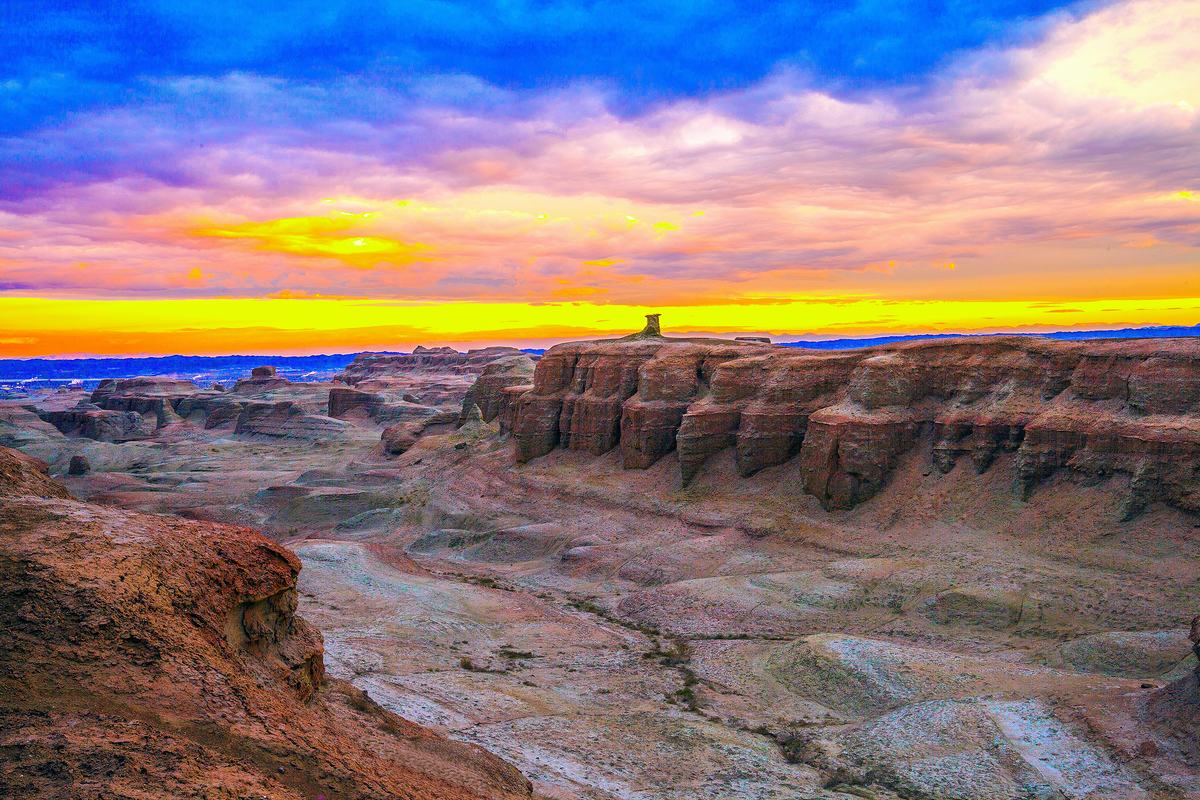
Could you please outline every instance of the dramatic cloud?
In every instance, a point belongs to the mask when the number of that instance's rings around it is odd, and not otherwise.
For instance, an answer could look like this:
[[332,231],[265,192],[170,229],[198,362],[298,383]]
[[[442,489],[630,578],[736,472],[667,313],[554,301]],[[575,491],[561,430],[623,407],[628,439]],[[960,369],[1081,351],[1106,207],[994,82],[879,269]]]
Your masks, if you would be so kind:
[[[1200,237],[1200,5],[1194,0],[1136,0],[1002,26],[999,18],[1046,10],[1018,6],[941,33],[913,31],[913,21],[878,20],[938,42],[931,52],[885,70],[880,64],[898,45],[865,33],[862,68],[847,67],[816,33],[787,50],[775,28],[815,20],[830,30],[884,11],[864,5],[838,13],[779,9],[738,18],[705,74],[728,89],[682,77],[691,59],[701,59],[696,33],[730,10],[702,3],[650,25],[643,5],[628,11],[645,36],[621,34],[568,70],[561,46],[540,41],[549,19],[561,30],[603,32],[610,23],[567,5],[482,13],[472,19],[429,11],[403,43],[378,33],[395,27],[377,21],[363,31],[363,46],[334,54],[336,40],[364,21],[335,5],[312,9],[313,70],[288,46],[295,21],[264,14],[261,25],[237,37],[216,14],[189,40],[172,72],[137,50],[116,59],[111,18],[95,36],[111,48],[78,70],[85,103],[67,112],[58,107],[68,87],[51,71],[0,82],[5,105],[28,104],[0,145],[0,293],[81,298],[352,297],[416,301],[727,306],[808,298],[1053,301],[1069,317],[1077,299],[1196,298]],[[640,47],[647,53],[646,87],[609,61]],[[151,14],[166,41],[181,36],[192,10]],[[130,74],[123,96],[111,92],[111,61],[147,68]],[[458,59],[420,41],[469,40]],[[48,42],[81,21],[39,21]],[[677,59],[653,57],[655,50],[679,45]],[[555,80],[535,81],[538,62]],[[505,49],[527,35],[528,50]],[[512,65],[522,51],[536,64]]]

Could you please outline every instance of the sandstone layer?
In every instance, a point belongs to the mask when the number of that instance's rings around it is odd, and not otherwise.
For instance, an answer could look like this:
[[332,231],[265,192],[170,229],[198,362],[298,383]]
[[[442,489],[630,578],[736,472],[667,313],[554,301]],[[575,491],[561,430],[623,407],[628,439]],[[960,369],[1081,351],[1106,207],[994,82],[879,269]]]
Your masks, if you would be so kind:
[[513,433],[517,462],[525,462],[559,448],[601,455],[619,447],[625,468],[647,468],[669,452],[677,451],[682,482],[686,485],[710,456],[732,449],[736,472],[743,477],[796,458],[804,488],[828,509],[847,509],[871,497],[884,486],[899,457],[920,444],[937,470],[948,473],[962,458],[984,473],[1000,453],[1016,453],[1017,475],[1013,489],[1023,498],[1061,470],[1095,481],[1120,474],[1130,483],[1122,515],[1134,516],[1155,500],[1192,512],[1200,510],[1200,343],[1187,339],[1063,342],[1024,337],[909,343],[850,352],[816,353],[747,342],[654,338],[575,343],[552,347],[537,364],[531,389],[511,392],[502,426]]

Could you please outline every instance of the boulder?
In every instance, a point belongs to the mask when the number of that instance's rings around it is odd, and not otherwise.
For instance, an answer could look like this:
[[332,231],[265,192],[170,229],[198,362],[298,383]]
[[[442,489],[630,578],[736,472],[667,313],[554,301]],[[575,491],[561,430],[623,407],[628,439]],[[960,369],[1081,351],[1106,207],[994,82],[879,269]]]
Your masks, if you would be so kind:
[[402,454],[411,448],[419,439],[423,426],[416,423],[398,423],[385,428],[381,435],[381,440],[384,452],[389,455],[397,455]]

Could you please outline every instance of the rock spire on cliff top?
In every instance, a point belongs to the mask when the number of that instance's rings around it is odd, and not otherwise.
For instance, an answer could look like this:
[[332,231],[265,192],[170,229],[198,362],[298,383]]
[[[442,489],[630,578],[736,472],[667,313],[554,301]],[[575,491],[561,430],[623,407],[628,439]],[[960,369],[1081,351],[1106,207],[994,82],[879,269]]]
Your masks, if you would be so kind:
[[660,325],[661,313],[645,314],[646,321],[646,325],[640,332],[621,338],[620,341],[628,341],[657,338],[663,338]]

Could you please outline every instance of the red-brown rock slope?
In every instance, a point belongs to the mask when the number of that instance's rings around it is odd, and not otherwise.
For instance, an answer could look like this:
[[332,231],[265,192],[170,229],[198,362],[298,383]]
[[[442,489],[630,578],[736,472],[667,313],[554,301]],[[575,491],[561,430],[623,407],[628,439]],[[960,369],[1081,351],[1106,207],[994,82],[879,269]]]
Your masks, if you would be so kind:
[[361,691],[324,675],[321,635],[296,614],[298,560],[291,552],[251,530],[97,507],[76,502],[31,459],[0,447],[0,615],[5,629],[0,645],[0,796],[32,798],[332,798],[512,798],[529,796],[529,784],[513,768],[476,747],[452,742],[381,709]]

